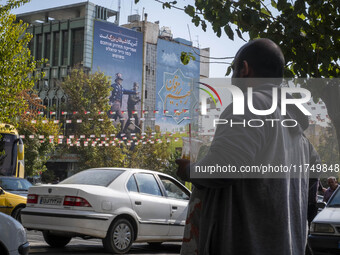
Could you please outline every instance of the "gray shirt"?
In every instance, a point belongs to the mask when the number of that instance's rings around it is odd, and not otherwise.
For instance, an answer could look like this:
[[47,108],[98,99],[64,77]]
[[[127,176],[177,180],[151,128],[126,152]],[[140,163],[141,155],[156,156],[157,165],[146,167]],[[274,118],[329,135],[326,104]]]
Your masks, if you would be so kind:
[[[253,255],[304,255],[307,237],[307,215],[309,171],[293,176],[289,173],[279,179],[267,178],[259,178],[255,179],[243,178],[205,179],[192,179],[195,189],[190,200],[187,220],[181,254],[220,255],[238,255],[242,254]],[[266,125],[259,128],[245,128],[239,125],[231,128],[228,124],[218,126],[210,149],[206,156],[195,165],[206,166],[218,164],[222,166],[230,164],[239,167],[243,165],[278,164],[289,165],[314,164],[319,157],[308,140],[303,134],[303,130],[308,127],[308,119],[297,109],[288,107],[288,116],[281,116],[279,106],[277,111],[270,116],[263,116],[282,120],[288,118],[299,120],[299,125],[295,128],[285,128],[280,125],[273,127]],[[269,109],[271,105],[271,91],[272,85],[266,85],[254,90],[253,99],[255,109]],[[232,106],[230,106],[221,115],[221,119],[244,119],[260,118],[260,116],[253,116],[249,111],[243,116],[239,117],[232,114]]]

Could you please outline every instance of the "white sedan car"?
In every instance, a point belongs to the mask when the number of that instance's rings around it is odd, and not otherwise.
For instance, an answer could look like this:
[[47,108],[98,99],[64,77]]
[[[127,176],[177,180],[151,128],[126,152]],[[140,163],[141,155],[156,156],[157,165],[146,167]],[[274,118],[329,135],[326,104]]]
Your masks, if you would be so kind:
[[155,244],[167,241],[181,241],[183,234],[190,191],[178,181],[168,175],[153,171],[137,169],[111,168],[97,168],[80,172],[55,185],[32,186],[29,190],[26,208],[22,210],[22,223],[26,228],[43,231],[44,240],[52,247],[62,247],[68,244],[72,237],[78,236],[86,238],[101,238],[104,246],[109,252],[120,253],[126,253],[130,248],[133,242],[147,242]]
[[27,241],[26,232],[23,226],[18,221],[11,217],[7,215],[0,212],[0,255],[28,255],[29,251],[29,244]]

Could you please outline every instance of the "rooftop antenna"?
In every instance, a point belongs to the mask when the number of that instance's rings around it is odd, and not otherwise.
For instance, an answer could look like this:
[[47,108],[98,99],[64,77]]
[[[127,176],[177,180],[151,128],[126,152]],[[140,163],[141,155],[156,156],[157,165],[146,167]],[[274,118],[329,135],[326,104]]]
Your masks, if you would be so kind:
[[196,35],[197,47],[200,48],[199,39],[199,35]]
[[132,15],[133,7],[133,0],[131,0],[131,6],[130,15]]
[[190,40],[192,42],[191,34],[190,31],[188,23],[187,26]]
[[[121,0],[118,0],[118,14],[120,17],[121,9]],[[120,24],[120,22],[118,19],[118,24]]]

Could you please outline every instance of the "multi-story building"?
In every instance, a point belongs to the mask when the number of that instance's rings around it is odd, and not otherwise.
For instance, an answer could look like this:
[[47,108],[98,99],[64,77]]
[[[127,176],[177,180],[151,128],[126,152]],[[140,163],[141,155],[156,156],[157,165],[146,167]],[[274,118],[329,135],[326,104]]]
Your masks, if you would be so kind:
[[[140,88],[141,102],[138,109],[142,122],[142,129],[149,127],[154,130],[169,131],[176,131],[185,130],[190,123],[189,108],[198,107],[198,94],[197,83],[201,77],[205,78],[209,77],[209,63],[200,63],[200,58],[206,61],[209,57],[209,49],[200,49],[193,47],[192,42],[179,38],[174,38],[169,28],[159,26],[159,22],[148,22],[146,13],[142,18],[138,15],[129,15],[127,25],[118,26],[119,12],[88,2],[81,3],[25,13],[18,13],[16,17],[30,24],[28,31],[33,34],[33,38],[29,46],[36,60],[45,58],[49,60],[37,68],[36,74],[44,72],[45,76],[35,85],[39,95],[46,107],[53,108],[56,113],[53,117],[60,118],[62,105],[67,102],[67,96],[59,85],[70,72],[73,67],[77,65],[91,72],[99,69],[112,77],[113,84],[118,72],[123,76],[125,88],[131,89],[134,82],[139,82]],[[182,51],[191,52],[197,59],[185,66],[179,61]],[[169,93],[165,88],[166,83],[174,81],[181,88],[172,92],[171,100],[167,101]],[[54,158],[53,161],[59,164],[67,163],[66,169],[77,161],[76,157],[68,157],[66,161],[60,158]],[[123,105],[126,105],[127,94],[123,98]],[[179,98],[189,98],[190,94],[191,101]],[[48,110],[45,114],[50,118]]]
[[[56,117],[60,116],[60,105],[67,101],[67,96],[58,85],[58,82],[63,80],[69,74],[72,66],[79,65],[88,70],[96,70],[98,66],[93,66],[94,42],[94,22],[99,21],[118,26],[119,12],[96,5],[90,2],[84,2],[75,4],[48,9],[24,13],[17,14],[17,18],[22,20],[30,24],[28,31],[33,34],[33,38],[29,46],[33,54],[37,60],[44,58],[48,59],[47,63],[40,65],[36,71],[37,74],[44,72],[45,76],[36,86],[40,97],[43,101],[45,106],[50,107],[55,107],[57,113]],[[143,33],[143,94],[143,104],[142,108],[152,114],[155,109],[156,99],[156,85],[157,67],[159,67],[157,56],[157,50],[158,40],[162,39],[172,43],[175,50],[179,45],[184,45],[192,48],[192,42],[179,38],[172,38],[172,33],[168,28],[164,27],[160,29],[158,22],[153,23],[148,21],[146,13],[143,20],[137,15],[131,15],[128,19],[129,23],[121,26]],[[203,77],[208,77],[209,73],[209,64],[205,63],[200,65],[198,73]],[[144,122],[145,126],[154,128],[155,123],[154,116],[150,116]],[[209,58],[209,48],[199,50],[203,59]]]
[[[48,59],[48,62],[38,67],[36,71],[37,74],[44,72],[46,76],[35,85],[40,97],[43,101],[45,106],[50,107],[54,106],[58,110],[60,105],[67,100],[67,97],[58,85],[58,81],[62,81],[69,73],[71,68],[76,65],[80,65],[85,68],[90,70],[92,66],[93,28],[93,23],[95,19],[105,21],[110,18],[115,18],[114,23],[118,25],[119,13],[115,11],[86,2],[42,10],[19,14],[17,14],[17,18],[29,24],[28,32],[33,34],[33,38],[29,46],[32,53],[38,61],[43,58]],[[60,116],[60,111],[57,111],[57,117]]]

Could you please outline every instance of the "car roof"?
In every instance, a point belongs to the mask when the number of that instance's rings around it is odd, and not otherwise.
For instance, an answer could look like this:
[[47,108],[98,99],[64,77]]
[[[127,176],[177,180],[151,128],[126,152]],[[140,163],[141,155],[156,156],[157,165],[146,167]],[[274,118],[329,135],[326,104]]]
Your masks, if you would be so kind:
[[98,169],[99,170],[120,170],[134,172],[134,173],[139,172],[150,173],[155,174],[159,174],[167,176],[169,176],[170,175],[157,171],[144,169],[132,168],[123,168],[117,167],[119,168],[111,167],[103,167],[99,168],[95,168],[85,169],[88,170],[94,170]]
[[10,176],[0,176],[0,179],[19,179],[24,180],[26,179],[18,177]]

